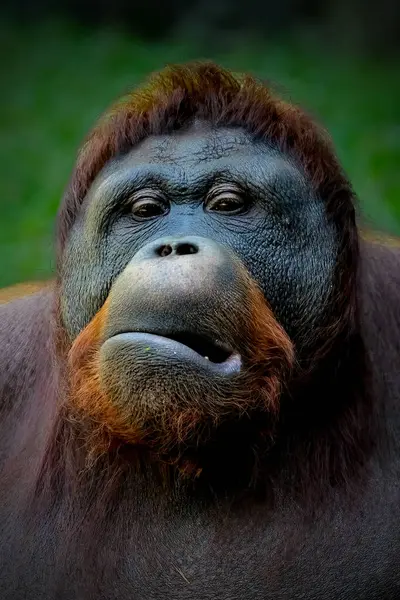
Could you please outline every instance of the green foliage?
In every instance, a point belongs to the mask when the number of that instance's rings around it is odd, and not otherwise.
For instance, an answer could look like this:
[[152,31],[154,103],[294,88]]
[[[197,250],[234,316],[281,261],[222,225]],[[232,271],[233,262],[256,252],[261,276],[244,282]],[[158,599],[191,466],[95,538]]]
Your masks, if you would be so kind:
[[69,24],[51,23],[22,28],[9,25],[0,27],[0,64],[2,83],[0,122],[0,287],[20,281],[47,277],[53,270],[53,227],[58,204],[74,162],[76,151],[83,137],[98,117],[116,97],[127,91],[150,72],[168,63],[198,58],[211,58],[236,71],[248,70],[277,84],[286,97],[307,107],[331,132],[340,157],[355,186],[367,220],[381,229],[400,234],[400,82],[397,65],[378,65],[353,56],[332,56],[311,42],[291,40],[236,40],[235,45],[210,56],[189,42],[144,43],[114,30],[85,30]]

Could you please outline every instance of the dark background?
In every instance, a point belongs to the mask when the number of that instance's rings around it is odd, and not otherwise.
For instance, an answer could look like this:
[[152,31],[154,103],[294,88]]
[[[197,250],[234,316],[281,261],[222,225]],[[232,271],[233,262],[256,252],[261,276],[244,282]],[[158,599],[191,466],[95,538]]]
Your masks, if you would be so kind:
[[400,234],[400,2],[393,0],[374,2],[347,0],[320,2],[313,0],[145,0],[91,0],[3,0],[0,13],[0,286],[29,279],[43,279],[51,274],[53,267],[53,237],[54,219],[59,200],[72,168],[77,148],[90,127],[111,102],[154,70],[162,68],[166,63],[200,58],[213,59],[237,71],[248,70],[275,83],[287,98],[305,105],[330,130],[342,161],[359,195],[367,222],[382,230]]

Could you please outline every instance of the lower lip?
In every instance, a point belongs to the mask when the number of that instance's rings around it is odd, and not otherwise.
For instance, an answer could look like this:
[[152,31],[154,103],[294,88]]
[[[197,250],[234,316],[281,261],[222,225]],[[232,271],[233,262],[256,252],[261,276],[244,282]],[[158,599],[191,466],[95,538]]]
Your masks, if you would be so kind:
[[135,349],[141,359],[147,357],[159,360],[165,359],[166,363],[189,363],[196,366],[210,375],[225,377],[231,377],[239,374],[242,369],[242,361],[239,353],[233,353],[224,361],[220,363],[214,363],[191,348],[179,342],[163,336],[154,334],[138,332],[128,332],[118,334],[110,338],[104,343],[122,344]]

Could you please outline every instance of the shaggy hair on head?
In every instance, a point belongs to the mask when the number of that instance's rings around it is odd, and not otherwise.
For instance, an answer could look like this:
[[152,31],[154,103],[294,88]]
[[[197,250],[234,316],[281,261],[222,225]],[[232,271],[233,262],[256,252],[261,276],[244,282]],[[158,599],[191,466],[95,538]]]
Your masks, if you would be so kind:
[[338,198],[343,194],[353,194],[350,185],[343,173],[333,151],[329,137],[325,131],[314,123],[302,110],[277,98],[269,88],[249,75],[236,75],[211,63],[196,63],[170,66],[155,74],[141,87],[137,88],[113,106],[89,135],[79,154],[74,173],[60,210],[59,221],[59,243],[62,250],[78,209],[93,180],[106,163],[115,156],[126,152],[149,135],[168,134],[183,127],[195,119],[205,120],[215,126],[242,127],[256,137],[267,140],[299,162],[312,183],[316,193],[328,202],[327,211],[331,212],[330,202],[335,202],[335,215],[339,218],[341,212],[346,216],[347,203],[338,204]]

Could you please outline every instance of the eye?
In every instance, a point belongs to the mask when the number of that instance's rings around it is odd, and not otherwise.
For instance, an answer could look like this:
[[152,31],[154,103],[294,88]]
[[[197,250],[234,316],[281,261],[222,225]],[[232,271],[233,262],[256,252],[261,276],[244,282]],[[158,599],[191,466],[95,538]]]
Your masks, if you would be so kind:
[[158,197],[154,194],[141,194],[139,198],[133,200],[131,207],[131,212],[134,217],[141,220],[151,219],[160,216],[165,215],[168,211],[168,206],[164,199]]
[[205,207],[209,211],[218,212],[228,214],[237,214],[243,212],[246,208],[246,201],[240,193],[235,191],[226,190],[224,191],[214,193],[207,201]]

